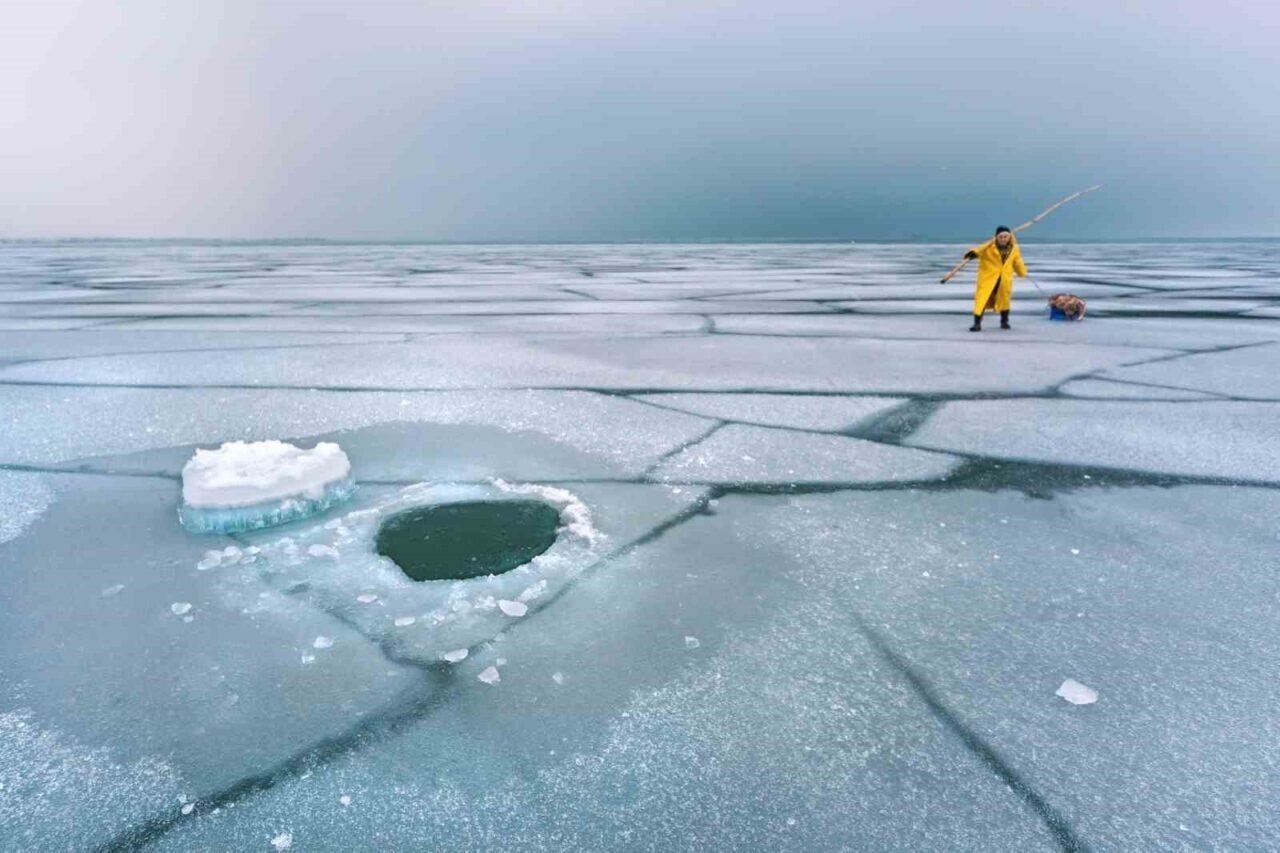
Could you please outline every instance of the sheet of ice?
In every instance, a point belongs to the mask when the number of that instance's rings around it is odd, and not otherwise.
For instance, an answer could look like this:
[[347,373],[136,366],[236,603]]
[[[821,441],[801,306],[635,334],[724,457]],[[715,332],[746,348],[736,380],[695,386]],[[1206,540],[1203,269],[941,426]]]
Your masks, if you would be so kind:
[[[948,849],[1055,850],[1058,846],[1029,808],[914,697],[907,683],[863,639],[845,610],[812,593],[788,550],[758,549],[759,538],[742,538],[735,510],[697,519],[588,576],[556,604],[555,617],[523,619],[507,633],[499,649],[486,649],[455,669],[453,701],[439,705],[392,741],[375,743],[213,816],[180,824],[158,844],[158,850],[247,847],[287,824],[301,849],[312,843],[342,848],[376,835],[407,846],[481,849],[507,847],[517,838],[522,849],[762,849],[788,851],[846,849],[852,840],[865,849]],[[477,680],[500,656],[507,658],[496,686]],[[354,796],[350,810],[333,805],[343,794]],[[686,635],[702,641],[695,652],[686,650]]]
[[1140,402],[1064,399],[963,401],[946,404],[904,443],[914,447],[1057,464],[1105,467],[1165,474],[1236,479],[1244,481],[1280,482],[1280,403],[1202,402]]
[[[595,470],[605,464],[614,472],[641,473],[662,454],[706,431],[706,420],[613,397],[585,392],[558,393],[523,391],[429,393],[319,392],[302,390],[77,388],[0,386],[0,409],[7,417],[7,428],[0,431],[0,462],[41,465],[173,446],[218,442],[235,435],[247,439],[277,436],[306,437],[322,432],[396,421],[415,421],[452,425],[475,424],[512,432],[529,431],[599,458]],[[185,446],[167,456],[165,470],[176,474],[191,451]],[[512,455],[500,449],[486,450],[486,456],[508,458]],[[362,472],[372,457],[355,457]],[[577,469],[556,476],[577,476]]]
[[[1102,345],[1163,349],[1178,348],[1208,348],[1280,339],[1280,323],[1265,321],[1243,323],[1227,319],[1163,317],[1090,317],[1081,323],[1065,323],[1036,319],[1021,323],[1004,335],[986,337],[984,341],[1049,341],[1087,346]],[[774,316],[742,315],[715,318],[718,333],[803,336],[823,336],[970,341],[966,310],[949,317],[921,316],[899,316],[891,319],[844,314],[835,316],[793,315]]]
[[1084,379],[1067,382],[1058,389],[1064,396],[1091,399],[1164,400],[1174,401],[1214,399],[1214,395],[1202,392],[1184,390],[1153,385],[1101,379]]
[[0,470],[0,543],[14,539],[42,515],[54,499],[54,495],[42,475],[26,472]]
[[303,332],[276,332],[268,339],[254,332],[233,330],[204,331],[178,331],[160,328],[143,335],[130,331],[121,331],[118,325],[105,329],[84,329],[73,331],[22,331],[6,332],[0,339],[0,359],[29,361],[75,357],[85,357],[137,352],[191,353],[204,351],[256,349],[288,349],[311,346],[339,346],[351,343],[367,343],[402,339],[401,335],[353,334],[346,330],[327,331],[323,333]]
[[486,334],[503,335],[515,333],[643,335],[699,332],[706,323],[701,316],[687,314],[665,315],[584,315],[532,314],[515,316],[412,316],[380,315],[301,317],[286,315],[239,317],[212,317],[198,318],[178,317],[131,321],[115,324],[112,328],[133,331],[141,330],[232,331],[281,333],[286,332],[349,332],[431,334]]
[[[991,747],[1023,782],[1043,795],[1090,848],[1124,850],[1266,849],[1280,833],[1280,816],[1265,793],[1274,789],[1280,750],[1273,710],[1280,696],[1270,673],[1280,639],[1280,598],[1274,573],[1260,569],[1275,561],[1280,493],[1273,489],[1186,487],[1174,489],[1090,489],[1043,500],[1012,493],[852,493],[823,497],[723,499],[716,513],[736,520],[735,535],[757,546],[760,557],[830,608],[858,614],[930,688],[937,700]],[[1098,704],[1078,709],[1053,694],[1068,676],[1100,694]]]
[[732,424],[664,461],[652,474],[655,479],[673,482],[783,484],[820,483],[860,483],[926,480],[944,477],[960,463],[956,458],[942,454],[926,453],[842,436],[799,433],[763,427]]
[[857,397],[814,395],[742,394],[657,394],[653,395],[638,395],[636,399],[712,418],[761,425],[825,431],[846,430],[858,422],[886,411],[904,402],[902,398],[882,397]]
[[1175,359],[1131,366],[1113,368],[1100,373],[1098,377],[1156,384],[1203,391],[1238,398],[1280,401],[1280,344],[1271,343],[1263,345],[1246,346],[1224,351],[1190,355]]
[[308,350],[304,360],[283,352],[251,350],[230,359],[137,354],[0,367],[0,381],[101,383],[106,385],[265,386],[342,389],[557,388],[595,388],[625,390],[701,390],[858,392],[917,392],[1036,391],[1082,373],[1174,352],[1102,346],[1085,348],[1049,343],[1019,343],[1017,359],[1004,359],[999,370],[992,370],[992,346],[980,339],[963,342],[870,341],[830,338],[814,340],[801,347],[786,339],[744,336],[591,338],[541,337],[482,339],[446,335],[424,343],[354,345],[340,348]]
[[93,850],[127,827],[146,820],[160,804],[177,802],[185,789],[180,775],[160,757],[150,757],[123,764],[109,747],[92,746],[51,727],[30,710],[14,704],[21,698],[7,692],[0,704],[0,850]]
[[[256,557],[246,551],[238,562],[202,572],[196,570],[210,543],[187,535],[172,519],[178,486],[167,478],[45,475],[57,498],[23,535],[0,545],[0,576],[6,580],[0,604],[0,693],[9,703],[0,712],[19,711],[79,751],[107,750],[114,765],[127,768],[163,762],[182,780],[184,793],[200,797],[277,764],[322,739],[346,736],[362,717],[386,707],[414,685],[412,673],[387,660],[374,645],[330,616],[259,585],[236,584],[237,570]],[[91,790],[51,799],[60,811],[56,818],[80,832],[97,833],[117,824]],[[335,647],[308,667],[299,661],[317,635],[336,637]],[[177,806],[172,802],[151,803],[152,813]],[[28,771],[14,771],[0,759],[0,773]]]

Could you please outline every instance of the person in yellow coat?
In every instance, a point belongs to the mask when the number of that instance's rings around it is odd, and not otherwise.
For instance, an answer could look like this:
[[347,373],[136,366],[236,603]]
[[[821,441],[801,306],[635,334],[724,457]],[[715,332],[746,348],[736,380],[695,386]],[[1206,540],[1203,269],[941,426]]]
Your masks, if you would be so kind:
[[989,310],[1000,312],[1002,329],[1010,329],[1009,317],[1014,276],[1025,277],[1027,273],[1015,236],[1009,228],[1003,226],[996,229],[995,237],[986,243],[967,252],[965,258],[979,260],[971,332],[980,332],[984,313]]

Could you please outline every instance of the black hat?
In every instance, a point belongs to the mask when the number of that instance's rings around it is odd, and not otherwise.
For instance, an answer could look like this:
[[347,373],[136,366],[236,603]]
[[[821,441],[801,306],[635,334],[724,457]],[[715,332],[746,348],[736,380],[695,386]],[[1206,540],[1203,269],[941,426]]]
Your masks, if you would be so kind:
[[1010,228],[1004,226],[1000,226],[996,228],[995,234],[998,235],[1001,233],[1006,232],[1012,233]]

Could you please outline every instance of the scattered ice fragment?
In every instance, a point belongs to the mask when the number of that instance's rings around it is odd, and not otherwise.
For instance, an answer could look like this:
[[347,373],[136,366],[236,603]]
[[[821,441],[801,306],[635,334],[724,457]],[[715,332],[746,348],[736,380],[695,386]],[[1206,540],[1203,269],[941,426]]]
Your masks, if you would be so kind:
[[449,651],[442,654],[442,658],[446,661],[452,663],[456,663],[465,659],[469,655],[469,650],[465,648]]
[[411,625],[416,622],[416,617],[412,616],[406,616],[402,617],[399,617],[394,620],[394,625],[397,627],[403,627]]
[[116,584],[103,588],[100,592],[100,596],[103,598],[108,598],[116,596],[125,588],[125,584]]
[[558,685],[562,685],[565,681],[565,677],[562,672],[557,671],[552,674],[551,677],[554,683]]
[[345,807],[350,805],[353,799],[348,795],[343,794],[339,798],[339,804]]
[[205,571],[219,566],[222,562],[222,552],[211,550],[206,551],[202,559],[197,563],[196,567],[197,571]]
[[786,822],[787,826],[792,826],[796,825],[797,822],[795,818],[788,818]]
[[191,615],[187,615],[182,617],[182,621],[189,624],[194,621],[194,617]]
[[316,659],[314,655],[306,654],[304,653],[301,657],[301,663],[305,665],[313,663]]
[[365,593],[358,596],[356,600],[360,603],[365,604],[372,603],[378,600],[378,595],[371,593]]
[[335,641],[334,638],[326,636],[317,636],[313,642],[313,647],[317,649],[327,649],[333,646]]
[[293,841],[293,837],[291,833],[287,832],[283,832],[272,838],[271,843],[275,850],[282,851],[291,848]]
[[501,679],[498,669],[494,666],[489,666],[477,675],[478,680],[490,685],[497,684]]
[[684,639],[685,647],[688,649],[697,649],[700,645],[700,641],[697,637],[691,636],[685,636]]
[[171,612],[175,615],[181,616],[187,614],[192,608],[192,604],[185,602],[176,602],[171,604]]
[[515,617],[519,617],[523,616],[527,613],[528,609],[527,605],[522,602],[509,600],[499,600],[498,605],[502,612],[508,616]]
[[1084,705],[1096,703],[1098,697],[1097,692],[1083,684],[1072,679],[1066,679],[1054,694],[1075,705]]
[[495,665],[499,667],[503,666],[507,663],[507,659],[504,657],[500,657],[495,660]]
[[923,571],[922,574],[923,577],[927,578],[931,577],[930,572],[927,571]]
[[187,815],[191,814],[195,807],[195,803],[187,803],[182,806],[181,811],[182,815]]
[[337,559],[340,553],[334,548],[330,546],[321,544],[314,544],[308,547],[308,555],[315,557],[327,557],[333,559]]

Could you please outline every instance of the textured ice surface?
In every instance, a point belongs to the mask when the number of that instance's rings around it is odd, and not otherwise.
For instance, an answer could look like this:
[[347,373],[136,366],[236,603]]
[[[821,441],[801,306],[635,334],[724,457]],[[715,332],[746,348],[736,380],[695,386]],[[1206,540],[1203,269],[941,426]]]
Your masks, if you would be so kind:
[[[1115,850],[1269,849],[1280,836],[1280,816],[1272,806],[1280,748],[1274,709],[1280,693],[1271,673],[1280,639],[1280,587],[1274,574],[1280,494],[1271,489],[1185,487],[1176,489],[1092,489],[1041,500],[1010,493],[889,493],[755,500],[737,528],[750,541],[764,540],[805,567],[806,591],[835,609],[848,608],[885,639],[953,714],[996,750],[1019,777],[1053,803],[1091,848]],[[1077,709],[1053,694],[1067,676],[1084,683],[1101,695],[1097,705]],[[735,512],[728,499],[719,511]]]
[[657,478],[676,482],[781,483],[836,483],[926,480],[943,477],[955,468],[959,460],[943,454],[920,452],[837,435],[799,434],[761,427],[732,424],[717,431],[707,439],[684,449],[660,465],[654,473]]
[[[200,389],[129,389],[0,386],[0,418],[9,421],[0,433],[0,463],[45,464],[187,444],[216,442],[237,435],[247,439],[283,436],[298,438],[333,430],[404,420],[458,425],[473,424],[509,431],[530,431],[607,460],[624,471],[640,472],[667,450],[706,431],[707,420],[599,394],[516,391],[465,393],[328,393],[300,390],[221,389],[213,393]],[[174,474],[192,451],[183,449]],[[113,413],[110,421],[97,416],[105,410]]]
[[309,352],[306,358],[286,358],[273,351],[246,350],[235,359],[177,358],[171,355],[134,354],[0,367],[0,381],[45,382],[81,381],[107,385],[167,386],[171,385],[268,386],[335,389],[598,388],[615,390],[700,389],[761,391],[796,390],[836,392],[1036,391],[1076,374],[1174,353],[1103,346],[1083,348],[1051,343],[1022,343],[1016,359],[1004,359],[994,371],[991,346],[978,341],[936,342],[925,347],[914,341],[827,338],[814,340],[799,348],[786,339],[747,336],[589,338],[542,337],[480,339],[446,336],[428,343],[369,344]]
[[0,471],[0,543],[16,538],[41,515],[53,500],[53,493],[40,474],[9,471]]
[[1106,467],[1187,476],[1233,478],[1245,481],[1280,482],[1280,403],[1203,402],[1136,402],[1089,400],[996,400],[947,403],[906,441],[912,446],[995,457],[1059,464]]
[[659,405],[717,419],[762,425],[824,431],[842,431],[869,417],[886,411],[901,403],[901,399],[878,397],[846,397],[764,394],[662,394],[658,395],[642,395],[635,398]]
[[[935,284],[965,246],[361,246],[289,244],[6,244],[0,253],[0,615],[0,848],[157,849],[292,849],[1247,850],[1277,847],[1276,614],[1277,420],[1274,372],[1280,281],[1275,243],[1024,245],[1041,286],[1085,294],[1097,308],[1083,324],[1049,323],[1039,293],[1020,283],[1012,332],[967,333],[971,281]],[[564,507],[562,543],[550,562],[426,595],[373,561],[367,524],[422,481],[417,498],[495,494],[500,478]],[[193,537],[173,522],[182,468],[197,445],[272,437],[341,443],[361,484],[352,505],[283,529],[233,537]],[[1098,691],[1098,703],[1076,707],[1054,693],[1069,678]],[[1192,486],[1172,475],[1212,478],[1218,487]]]
[[[257,584],[241,584],[237,572],[258,558],[250,552],[201,572],[196,569],[216,539],[192,537],[173,521],[178,485],[167,479],[56,474],[45,477],[57,497],[40,518],[18,537],[0,545],[0,576],[6,580],[0,606],[0,713],[22,713],[63,742],[109,751],[113,762],[127,768],[154,761],[165,763],[182,782],[184,794],[206,794],[278,763],[319,739],[343,734],[357,718],[391,701],[405,689],[405,673],[371,643],[330,616]],[[69,822],[98,820],[101,805],[88,795],[49,802]],[[316,635],[337,637],[335,647],[308,666],[301,660]],[[170,804],[157,801],[150,807],[157,811]]]
[[1240,347],[1218,352],[1196,354],[1147,364],[1114,368],[1100,373],[1100,377],[1202,391],[1234,398],[1280,401],[1280,344],[1269,343]]
[[[514,838],[527,850],[665,850],[758,849],[798,851],[848,849],[852,836],[863,849],[985,849],[1045,851],[1058,849],[1035,815],[915,698],[908,683],[861,637],[844,601],[835,607],[818,572],[793,557],[793,548],[761,548],[760,537],[742,535],[741,505],[734,501],[585,578],[552,610],[514,625],[498,648],[484,650],[457,667],[451,699],[397,738],[344,757],[306,779],[295,778],[236,808],[177,826],[160,850],[249,846],[288,825],[297,845],[359,846],[374,837],[405,846],[477,849],[509,848]],[[752,512],[748,523],[770,528],[769,516]],[[491,686],[478,679],[492,667],[501,679]],[[350,810],[336,807],[343,794],[353,796]]]

